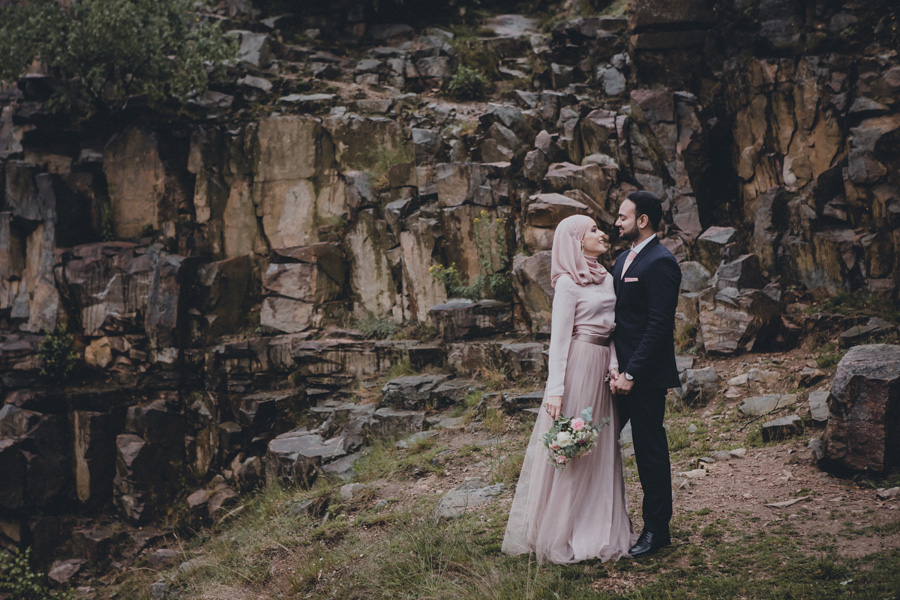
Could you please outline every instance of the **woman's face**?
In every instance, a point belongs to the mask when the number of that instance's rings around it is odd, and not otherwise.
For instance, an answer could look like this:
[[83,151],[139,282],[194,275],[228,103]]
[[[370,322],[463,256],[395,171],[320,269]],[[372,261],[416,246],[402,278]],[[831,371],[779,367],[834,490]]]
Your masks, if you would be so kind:
[[594,224],[584,235],[582,241],[584,255],[595,258],[607,252],[610,247],[607,235],[603,232]]

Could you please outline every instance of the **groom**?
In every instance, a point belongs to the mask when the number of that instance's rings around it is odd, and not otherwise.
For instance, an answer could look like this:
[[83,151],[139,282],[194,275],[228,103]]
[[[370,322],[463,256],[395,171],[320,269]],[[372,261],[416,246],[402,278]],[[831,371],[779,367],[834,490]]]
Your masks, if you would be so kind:
[[611,390],[616,394],[620,428],[631,420],[636,462],[644,495],[642,509],[644,529],[630,553],[635,558],[647,556],[670,544],[669,522],[672,515],[672,498],[670,464],[666,433],[663,424],[667,388],[680,386],[674,355],[673,327],[681,279],[681,271],[676,259],[659,241],[657,233],[662,216],[661,201],[649,191],[637,191],[628,195],[621,205],[616,223],[620,237],[632,242],[631,250],[619,255],[613,270],[616,301],[614,341],[621,373],[611,372]]

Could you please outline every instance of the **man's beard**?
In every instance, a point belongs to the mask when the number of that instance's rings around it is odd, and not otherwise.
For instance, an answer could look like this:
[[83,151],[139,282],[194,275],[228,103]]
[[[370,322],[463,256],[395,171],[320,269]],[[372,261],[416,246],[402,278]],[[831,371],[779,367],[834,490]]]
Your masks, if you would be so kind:
[[634,227],[630,229],[623,229],[620,235],[621,238],[628,241],[634,241],[639,235],[638,227]]

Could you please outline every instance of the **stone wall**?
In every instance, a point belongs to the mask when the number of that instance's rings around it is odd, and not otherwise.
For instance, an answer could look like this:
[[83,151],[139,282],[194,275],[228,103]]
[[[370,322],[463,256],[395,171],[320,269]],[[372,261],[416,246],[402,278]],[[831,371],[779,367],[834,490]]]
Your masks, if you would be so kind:
[[[270,442],[307,410],[340,399],[358,378],[382,376],[398,360],[464,371],[494,360],[539,372],[539,350],[506,342],[496,347],[468,346],[459,339],[548,332],[550,311],[549,254],[554,226],[569,214],[588,214],[610,233],[620,201],[634,189],[650,189],[665,201],[663,242],[680,260],[684,277],[676,328],[694,331],[708,352],[730,354],[792,343],[798,326],[783,313],[786,305],[843,290],[897,298],[900,167],[898,159],[900,64],[895,52],[878,44],[825,51],[786,49],[822,29],[837,37],[858,7],[815,8],[798,23],[783,2],[757,2],[742,17],[755,25],[728,45],[721,42],[732,17],[703,2],[634,2],[630,18],[568,17],[544,32],[526,16],[488,19],[481,44],[496,56],[499,79],[488,102],[457,103],[438,93],[463,59],[447,31],[398,25],[355,28],[359,59],[347,57],[328,35],[341,30],[287,16],[250,22],[238,8],[219,15],[241,40],[241,61],[230,70],[231,81],[192,101],[179,121],[136,109],[118,127],[92,120],[62,124],[44,108],[51,78],[37,74],[0,89],[0,390],[0,478],[15,483],[0,491],[1,525],[26,542],[52,517],[114,506],[119,516],[139,524],[161,516],[186,479],[257,471]],[[75,334],[85,365],[73,387],[57,390],[39,374],[41,333],[64,325]],[[514,298],[476,302],[451,300],[431,269],[453,265],[467,282],[498,269],[511,280]],[[438,327],[444,344],[409,341],[366,342],[349,326],[364,318]],[[361,414],[359,432],[392,431],[393,408]],[[309,43],[287,42],[300,27]]]

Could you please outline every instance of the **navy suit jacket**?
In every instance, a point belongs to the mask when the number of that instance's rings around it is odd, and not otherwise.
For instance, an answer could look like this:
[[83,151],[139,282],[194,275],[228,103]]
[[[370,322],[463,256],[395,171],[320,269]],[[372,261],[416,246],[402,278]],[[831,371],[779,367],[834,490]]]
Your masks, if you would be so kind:
[[614,287],[617,295],[615,317],[616,325],[614,337],[620,372],[626,372],[634,377],[635,383],[652,388],[670,388],[680,386],[674,352],[674,322],[682,274],[676,259],[655,237],[637,254],[622,279],[622,271],[628,251],[621,253],[613,267]]

